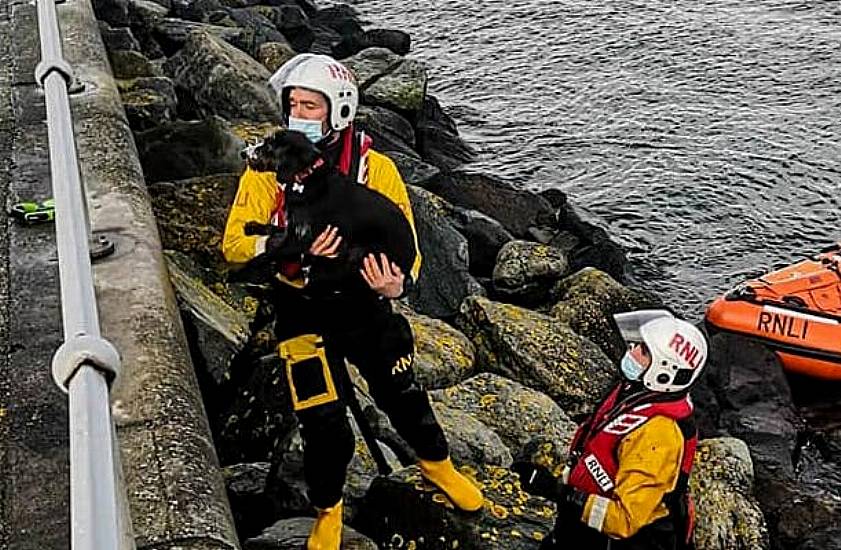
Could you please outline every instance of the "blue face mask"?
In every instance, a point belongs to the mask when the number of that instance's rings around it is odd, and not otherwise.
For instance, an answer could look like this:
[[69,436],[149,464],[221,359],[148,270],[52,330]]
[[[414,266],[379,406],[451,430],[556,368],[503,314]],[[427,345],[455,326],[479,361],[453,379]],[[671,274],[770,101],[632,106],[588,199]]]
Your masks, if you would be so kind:
[[288,120],[288,129],[303,132],[311,142],[316,143],[324,137],[322,131],[322,121],[316,120],[310,120],[297,118],[290,116]]
[[638,381],[646,369],[641,365],[631,356],[630,352],[626,352],[622,358],[620,364],[621,371],[625,378],[631,381]]

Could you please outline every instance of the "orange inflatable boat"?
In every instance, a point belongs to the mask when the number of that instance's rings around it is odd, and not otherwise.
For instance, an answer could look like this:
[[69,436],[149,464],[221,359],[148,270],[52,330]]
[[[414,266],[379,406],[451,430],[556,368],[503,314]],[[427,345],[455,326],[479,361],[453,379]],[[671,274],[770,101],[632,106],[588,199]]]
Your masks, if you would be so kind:
[[841,241],[810,259],[802,261],[741,284],[713,302],[706,311],[706,322],[711,330],[728,331],[760,340],[776,352],[786,370],[823,379],[841,380]]

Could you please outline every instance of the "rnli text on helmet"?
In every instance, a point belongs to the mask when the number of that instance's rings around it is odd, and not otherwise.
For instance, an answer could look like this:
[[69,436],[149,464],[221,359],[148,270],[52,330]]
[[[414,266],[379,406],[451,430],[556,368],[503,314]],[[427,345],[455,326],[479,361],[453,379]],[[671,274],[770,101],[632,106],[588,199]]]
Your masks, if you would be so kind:
[[699,349],[691,344],[684,336],[677,332],[673,336],[668,346],[673,349],[677,354],[680,357],[686,361],[693,369],[698,368],[700,361],[700,354]]

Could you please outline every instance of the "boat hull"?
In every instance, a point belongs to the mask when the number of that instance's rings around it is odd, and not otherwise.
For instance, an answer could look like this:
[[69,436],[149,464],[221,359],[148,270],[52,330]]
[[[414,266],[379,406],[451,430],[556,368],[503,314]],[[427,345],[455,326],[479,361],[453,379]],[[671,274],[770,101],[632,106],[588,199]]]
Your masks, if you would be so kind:
[[713,302],[707,309],[705,317],[710,329],[732,332],[760,341],[776,352],[784,368],[788,371],[827,380],[841,380],[841,267],[841,249],[836,248],[811,258],[744,283]]

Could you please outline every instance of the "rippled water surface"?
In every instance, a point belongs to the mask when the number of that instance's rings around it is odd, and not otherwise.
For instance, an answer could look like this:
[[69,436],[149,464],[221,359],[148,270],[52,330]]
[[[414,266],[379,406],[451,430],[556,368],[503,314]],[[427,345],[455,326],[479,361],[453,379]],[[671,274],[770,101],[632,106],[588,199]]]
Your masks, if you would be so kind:
[[482,152],[473,169],[499,174],[531,189],[560,188],[631,251],[634,275],[648,288],[660,292],[671,305],[698,319],[706,302],[746,277],[804,256],[841,237],[841,1],[804,2],[703,0],[624,2],[549,0],[429,0],[425,1],[359,0],[355,5],[369,25],[403,29],[413,36],[413,55],[430,63],[430,89],[457,119],[462,135]]

